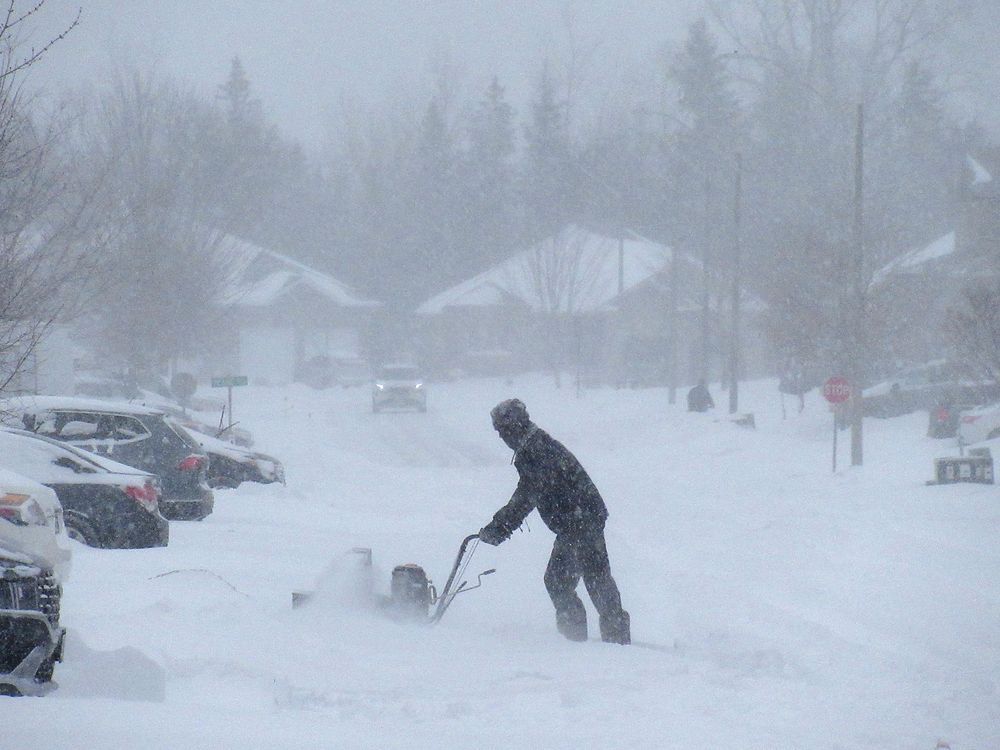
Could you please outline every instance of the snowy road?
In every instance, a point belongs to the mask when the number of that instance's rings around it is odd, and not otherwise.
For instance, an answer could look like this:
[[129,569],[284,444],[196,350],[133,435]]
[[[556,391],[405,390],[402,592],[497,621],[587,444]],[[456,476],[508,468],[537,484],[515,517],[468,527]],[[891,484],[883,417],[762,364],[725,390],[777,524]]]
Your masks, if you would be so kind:
[[[744,398],[757,417],[757,431],[740,430],[719,415],[691,415],[667,405],[664,391],[555,391],[544,379],[509,385],[488,381],[442,385],[432,389],[429,414],[372,414],[365,390],[247,389],[234,406],[242,422],[287,463],[288,488],[250,486],[218,493],[215,513],[203,523],[173,523],[168,549],[105,552],[75,546],[74,573],[66,588],[62,618],[71,631],[66,662],[56,670],[61,687],[50,699],[0,702],[1,747],[202,748],[701,748],[932,749],[939,738],[956,750],[1000,748],[1000,497],[995,487],[925,487],[934,455],[953,452],[949,444],[924,438],[925,414],[868,424],[866,467],[830,475],[830,416],[817,401],[783,421],[773,384],[748,386]],[[500,549],[480,548],[473,566],[498,568],[483,589],[458,600],[439,628],[427,629],[389,623],[349,606],[338,593],[338,577],[319,574],[353,545],[372,546],[384,582],[392,565],[416,560],[441,580],[464,534],[478,529],[507,498],[516,481],[509,453],[490,430],[488,412],[496,400],[522,396],[536,420],[577,454],[608,501],[610,556],[638,639],[658,649],[570,644],[557,637],[541,577],[552,539],[538,519]],[[323,593],[310,608],[291,610],[290,592],[318,585]]]

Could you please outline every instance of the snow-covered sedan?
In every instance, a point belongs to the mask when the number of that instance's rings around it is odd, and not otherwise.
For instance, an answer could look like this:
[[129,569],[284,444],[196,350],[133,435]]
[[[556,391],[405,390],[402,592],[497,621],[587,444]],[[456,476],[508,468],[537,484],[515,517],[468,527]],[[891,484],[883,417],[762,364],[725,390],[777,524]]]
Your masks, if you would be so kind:
[[25,429],[158,476],[161,483],[160,512],[170,520],[200,520],[212,513],[214,501],[212,493],[206,482],[208,459],[198,445],[182,430],[174,429],[160,410],[139,405],[59,396],[28,396],[0,402],[0,410],[16,417]]
[[213,488],[234,488],[247,481],[266,484],[279,482],[285,484],[284,466],[277,458],[194,430],[184,425],[176,425],[180,429],[184,429],[208,456],[209,464],[207,478],[209,486]]
[[160,487],[156,476],[54,440],[21,430],[0,429],[0,465],[43,485],[55,492],[62,507],[63,521],[70,537],[89,546],[111,548],[147,548],[167,545],[169,537],[169,523],[158,511]]
[[427,395],[424,381],[417,366],[397,364],[382,367],[373,385],[372,396],[372,410],[377,413],[387,408],[396,409],[415,409],[424,413],[427,409]]
[[993,403],[987,405],[965,410],[960,413],[957,434],[959,441],[966,445],[1000,437],[1000,403]]
[[51,690],[55,663],[61,661],[64,632],[59,624],[61,587],[69,572],[70,551],[59,501],[52,490],[14,472],[0,468],[0,695],[41,695]]
[[865,415],[882,418],[894,417],[920,410],[929,410],[941,405],[972,405],[988,403],[1000,397],[1000,384],[972,376],[962,365],[944,360],[937,360],[899,371],[894,377],[864,389],[863,406]]

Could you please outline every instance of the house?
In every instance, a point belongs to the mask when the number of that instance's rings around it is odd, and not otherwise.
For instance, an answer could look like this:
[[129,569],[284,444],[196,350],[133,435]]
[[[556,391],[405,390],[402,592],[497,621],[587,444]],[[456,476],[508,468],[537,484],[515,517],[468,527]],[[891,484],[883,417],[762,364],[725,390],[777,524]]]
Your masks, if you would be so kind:
[[897,362],[921,362],[946,356],[950,345],[946,322],[949,311],[961,303],[964,291],[973,282],[1000,282],[1000,183],[980,160],[968,156],[954,228],[926,244],[904,252],[873,274],[869,286],[871,314],[881,349]]
[[302,380],[321,386],[337,375],[336,368],[366,358],[381,316],[382,304],[366,297],[332,276],[279,253],[228,235],[219,246],[220,265],[229,272],[218,304],[222,323],[217,326],[205,367],[210,371],[206,375],[246,375],[251,384],[276,385]]
[[[596,382],[665,383],[672,362],[681,381],[695,381],[700,372],[702,316],[701,265],[695,260],[632,232],[610,237],[572,224],[557,233],[513,255],[508,260],[432,297],[417,308],[425,365],[440,372],[456,370],[472,374],[501,374],[521,370],[542,369],[575,371]],[[711,349],[715,351],[722,326],[716,296],[709,299]],[[675,261],[681,283],[671,286],[670,275]],[[671,299],[676,299],[676,312],[671,316]]]
[[6,394],[40,394],[55,395],[72,393],[74,385],[74,337],[72,327],[65,323],[53,322],[37,333],[26,323],[22,331],[16,331],[17,326],[8,331],[8,340],[13,344],[0,347],[0,384]]

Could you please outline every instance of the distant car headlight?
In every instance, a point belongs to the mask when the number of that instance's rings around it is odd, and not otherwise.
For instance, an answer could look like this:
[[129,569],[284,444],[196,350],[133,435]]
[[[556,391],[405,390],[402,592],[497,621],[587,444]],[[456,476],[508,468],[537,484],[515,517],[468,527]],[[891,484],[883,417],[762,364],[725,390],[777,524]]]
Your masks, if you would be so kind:
[[422,389],[423,387],[423,383],[417,383],[415,386],[416,389]]
[[375,386],[377,390],[384,390],[385,386],[384,385],[380,383],[376,383]]

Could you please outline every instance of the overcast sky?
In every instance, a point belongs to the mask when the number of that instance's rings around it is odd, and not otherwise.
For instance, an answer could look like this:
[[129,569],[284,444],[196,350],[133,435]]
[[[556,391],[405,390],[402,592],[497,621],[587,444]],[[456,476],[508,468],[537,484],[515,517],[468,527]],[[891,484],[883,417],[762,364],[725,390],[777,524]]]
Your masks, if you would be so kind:
[[[232,56],[239,56],[268,115],[288,134],[298,138],[311,150],[321,148],[330,110],[343,96],[379,104],[393,95],[414,96],[421,103],[429,96],[435,61],[446,60],[459,77],[460,93],[475,101],[496,73],[520,110],[546,54],[565,60],[569,44],[568,14],[579,50],[599,45],[600,53],[590,77],[604,76],[607,85],[622,67],[640,66],[666,44],[679,44],[702,4],[699,0],[48,0],[34,21],[29,42],[40,45],[68,24],[82,6],[81,24],[31,71],[30,82],[54,93],[63,87],[99,82],[116,60],[138,61],[189,83],[204,94],[212,94],[227,75]],[[979,10],[947,45],[945,71],[958,67],[962,74],[941,81],[954,87],[953,104],[963,118],[977,117],[995,134],[1000,133],[1000,112],[995,93],[1000,84],[1000,0],[977,0]],[[596,91],[615,87],[594,85]]]
[[72,19],[78,7],[84,8],[81,23],[32,73],[33,82],[52,90],[100,78],[116,58],[141,58],[209,93],[226,78],[232,56],[239,55],[267,112],[288,133],[315,147],[322,137],[324,113],[343,94],[381,102],[392,91],[406,91],[431,81],[432,60],[446,59],[463,73],[464,83],[477,93],[484,90],[495,72],[517,100],[537,73],[547,48],[567,44],[565,13],[571,11],[575,36],[586,46],[600,41],[603,58],[614,64],[651,54],[669,39],[682,39],[693,16],[691,0],[346,0],[48,0],[31,41],[39,44],[43,36]]

